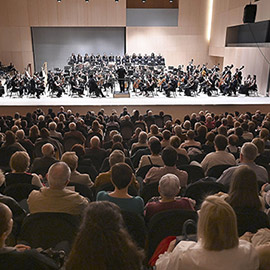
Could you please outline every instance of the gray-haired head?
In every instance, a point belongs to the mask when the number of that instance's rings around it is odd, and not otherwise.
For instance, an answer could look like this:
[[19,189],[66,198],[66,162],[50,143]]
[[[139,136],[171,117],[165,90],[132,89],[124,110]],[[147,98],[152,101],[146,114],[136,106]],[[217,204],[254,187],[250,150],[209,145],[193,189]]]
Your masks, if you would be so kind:
[[124,153],[120,150],[115,150],[110,154],[109,158],[109,162],[110,166],[111,167],[116,164],[118,163],[122,163],[125,162],[125,157]]
[[64,189],[65,187],[68,183],[70,179],[70,175],[71,173],[70,169],[66,163],[64,162],[56,162],[58,163],[54,163],[49,169],[48,174],[48,179],[49,187],[53,189]]
[[178,195],[178,194],[180,190],[180,181],[178,177],[176,175],[172,174],[167,174],[163,176],[162,176],[160,180],[159,181],[159,192],[161,196],[168,198],[173,198]]
[[254,161],[256,158],[258,154],[258,149],[255,144],[251,143],[252,142],[247,142],[246,144],[245,142],[241,149],[241,154],[245,160],[246,159],[248,161]]

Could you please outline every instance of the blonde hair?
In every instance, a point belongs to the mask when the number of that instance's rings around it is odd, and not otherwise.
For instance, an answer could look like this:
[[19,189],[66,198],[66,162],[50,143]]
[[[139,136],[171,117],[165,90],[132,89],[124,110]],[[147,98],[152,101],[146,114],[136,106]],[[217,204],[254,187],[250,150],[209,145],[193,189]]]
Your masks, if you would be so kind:
[[78,162],[78,158],[75,152],[65,152],[62,156],[61,161],[65,162],[69,167],[71,171],[75,171],[75,170],[77,167]]
[[230,249],[238,246],[239,241],[238,236],[236,218],[234,211],[231,206],[222,199],[216,196],[208,196],[203,203],[200,211],[198,223],[198,238],[201,238],[203,248],[207,250],[218,251],[226,249]]
[[30,158],[27,152],[23,151],[17,151],[11,156],[10,161],[10,165],[11,169],[17,172],[25,172],[28,168],[30,164]]

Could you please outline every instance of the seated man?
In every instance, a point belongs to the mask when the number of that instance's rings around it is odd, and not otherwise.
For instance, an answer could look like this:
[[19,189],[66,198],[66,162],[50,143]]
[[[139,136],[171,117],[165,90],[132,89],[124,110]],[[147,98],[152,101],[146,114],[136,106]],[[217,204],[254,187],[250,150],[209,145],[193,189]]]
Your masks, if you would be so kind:
[[[114,167],[112,166],[118,163],[124,163],[125,161],[125,157],[124,153],[120,150],[115,150],[110,154],[109,158],[109,162],[110,168]],[[111,169],[107,172],[104,172],[99,174],[96,179],[94,184],[95,188],[97,188],[107,183],[111,183],[111,178],[112,174]],[[136,179],[134,174],[132,174],[132,184],[138,191],[139,187],[139,184],[137,180]]]
[[30,171],[42,176],[45,177],[51,165],[59,161],[54,157],[55,153],[53,144],[47,143],[42,146],[41,151],[43,156],[42,157],[38,157],[34,159],[32,166]]
[[61,161],[65,162],[69,167],[71,171],[70,182],[82,184],[92,187],[94,184],[91,180],[88,174],[82,174],[80,173],[76,170],[78,166],[78,158],[75,152],[65,152],[62,156]]
[[124,163],[116,163],[111,169],[111,179],[114,186],[114,192],[99,191],[97,195],[97,201],[109,201],[114,203],[119,206],[121,210],[131,212],[138,214],[143,214],[144,203],[142,198],[138,196],[134,197],[128,194],[128,188],[132,181],[132,170],[128,164]]
[[[239,166],[243,165],[246,165],[255,172],[257,180],[258,181],[264,182],[268,182],[268,174],[265,168],[261,166],[256,165],[254,161],[258,154],[258,150],[254,143],[247,142],[242,146],[240,156],[240,162]],[[226,169],[217,181],[218,182],[228,187],[229,187],[232,179],[232,176],[235,171],[238,167],[238,166],[237,166]]]
[[37,191],[35,190],[31,192],[27,200],[30,212],[30,213],[47,212],[56,212],[67,213],[73,215],[80,215],[88,203],[87,199],[77,193],[66,188],[67,184],[69,183],[71,172],[67,164],[63,162],[58,162],[51,166],[48,172],[48,179],[49,187],[44,187]]
[[162,159],[165,165],[164,167],[154,167],[149,170],[144,180],[144,183],[147,184],[153,183],[159,181],[163,175],[165,175],[169,173],[173,174],[177,176],[180,182],[180,187],[184,187],[187,185],[188,175],[185,171],[177,169],[176,165],[177,157],[177,152],[174,148],[170,147],[166,147],[162,152]]
[[161,196],[162,197],[154,197],[147,202],[144,213],[146,221],[149,221],[151,217],[160,212],[168,210],[179,209],[191,210],[194,211],[195,201],[191,200],[192,199],[177,197],[179,193],[181,188],[180,186],[180,182],[177,176],[173,174],[167,174],[162,176],[159,182],[158,190]]
[[84,143],[86,139],[83,134],[79,131],[77,130],[76,125],[74,122],[71,122],[68,127],[70,131],[65,133],[64,136],[64,140],[68,139],[69,138],[75,138],[79,140],[81,144],[85,144]]
[[0,269],[18,270],[20,269],[43,270],[55,270],[59,268],[56,265],[52,260],[47,257],[42,255],[35,250],[30,248],[29,246],[21,245],[21,244],[14,247],[6,247],[5,244],[6,240],[11,233],[13,224],[12,213],[8,206],[0,202],[0,240],[1,238],[0,245]]
[[214,143],[216,152],[214,152],[207,154],[204,158],[201,163],[201,165],[206,175],[210,168],[211,168],[218,165],[236,165],[235,157],[232,154],[225,151],[228,143],[227,138],[223,135],[220,134],[215,137]]

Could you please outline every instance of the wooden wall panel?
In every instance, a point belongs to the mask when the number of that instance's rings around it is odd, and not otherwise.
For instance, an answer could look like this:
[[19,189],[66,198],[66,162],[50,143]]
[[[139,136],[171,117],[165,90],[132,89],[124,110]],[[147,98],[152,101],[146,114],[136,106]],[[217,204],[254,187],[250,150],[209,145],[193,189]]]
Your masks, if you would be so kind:
[[179,27],[127,27],[127,52],[132,53],[134,52],[143,54],[152,52],[157,53],[162,53],[165,57],[168,65],[174,65],[182,64],[186,65],[193,57],[196,63],[203,63],[207,62],[211,65],[216,63],[217,59],[208,57],[209,44],[206,38],[207,10],[208,0],[179,0]]

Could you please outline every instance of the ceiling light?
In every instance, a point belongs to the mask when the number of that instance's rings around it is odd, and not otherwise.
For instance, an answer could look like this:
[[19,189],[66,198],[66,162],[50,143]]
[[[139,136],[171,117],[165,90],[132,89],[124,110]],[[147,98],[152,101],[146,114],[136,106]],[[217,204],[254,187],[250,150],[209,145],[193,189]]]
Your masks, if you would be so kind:
[[60,1],[62,0],[57,0],[58,3],[62,2]]
[[146,1],[147,0],[142,0],[142,3],[145,3]]

